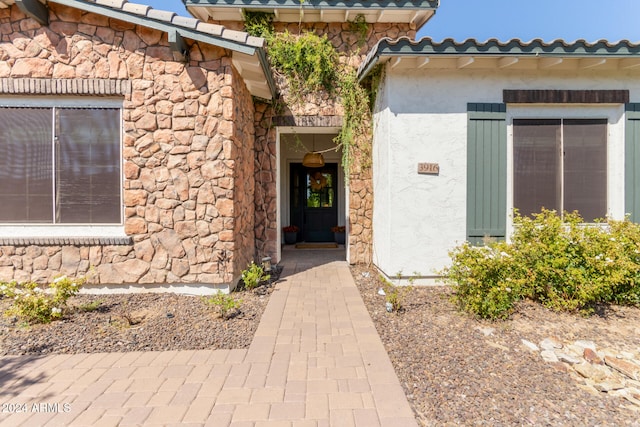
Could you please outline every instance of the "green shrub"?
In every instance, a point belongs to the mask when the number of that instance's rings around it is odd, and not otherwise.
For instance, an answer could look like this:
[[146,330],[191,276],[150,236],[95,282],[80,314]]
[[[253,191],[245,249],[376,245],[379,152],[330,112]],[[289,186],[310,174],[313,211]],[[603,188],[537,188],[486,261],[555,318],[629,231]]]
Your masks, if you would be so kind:
[[241,277],[246,289],[253,289],[257,287],[261,282],[270,280],[270,275],[264,273],[263,267],[252,262],[248,267],[248,268],[242,271],[242,275]]
[[382,282],[383,288],[385,292],[385,299],[386,303],[390,304],[391,311],[398,312],[404,309],[404,306],[407,295],[413,290],[412,286],[405,286],[395,285],[387,280],[384,276],[380,276],[380,281]]
[[13,299],[12,306],[4,313],[9,316],[16,316],[30,323],[48,323],[54,320],[62,318],[63,314],[68,298],[78,293],[85,279],[71,279],[65,276],[61,276],[53,280],[46,290],[41,288],[38,284],[31,282],[19,284],[15,282],[3,283],[0,284],[0,292],[3,296]]
[[202,298],[206,303],[215,307],[218,311],[220,315],[223,319],[227,319],[230,314],[235,310],[240,308],[242,301],[234,299],[231,295],[225,294],[220,291],[216,294],[208,298],[204,297]]
[[510,246],[504,242],[495,242],[487,246],[473,246],[468,243],[454,249],[450,254],[453,260],[452,266],[443,273],[456,291],[454,299],[461,309],[478,315],[483,318],[506,318],[513,311],[513,303],[521,298],[522,273],[518,264],[513,262]]
[[78,310],[84,312],[92,312],[98,310],[101,306],[103,302],[102,300],[95,300],[90,302],[82,304],[78,306]]
[[554,211],[544,210],[531,218],[514,215],[514,232],[510,243],[494,242],[482,247],[475,247],[465,243],[451,252],[452,266],[442,272],[455,290],[454,300],[463,309],[485,318],[506,318],[511,312],[515,301],[524,298],[529,298],[555,310],[580,311],[589,312],[598,303],[640,304],[640,225],[625,221],[608,220],[594,226],[584,224],[582,218],[576,213],[566,213],[561,217]]

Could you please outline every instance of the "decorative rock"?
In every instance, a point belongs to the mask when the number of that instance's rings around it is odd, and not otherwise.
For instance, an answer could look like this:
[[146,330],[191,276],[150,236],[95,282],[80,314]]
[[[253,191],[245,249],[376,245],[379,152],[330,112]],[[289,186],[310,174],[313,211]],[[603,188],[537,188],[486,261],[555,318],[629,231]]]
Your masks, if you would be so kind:
[[583,354],[584,359],[590,363],[592,364],[603,365],[604,361],[598,355],[594,349],[589,348],[585,348]]
[[568,354],[577,357],[582,357],[584,352],[584,348],[576,345],[574,344],[563,345],[563,350]]
[[554,351],[550,350],[543,350],[540,354],[544,361],[547,362],[557,362],[559,361]]
[[620,390],[625,388],[625,384],[623,382],[614,380],[608,380],[600,382],[594,384],[594,388],[599,391],[604,392],[610,392],[616,390]]
[[600,392],[594,387],[590,385],[580,384],[579,383],[578,387],[592,395],[598,397],[600,396]]
[[523,339],[521,340],[523,345],[530,350],[536,352],[540,351],[539,347],[534,343],[530,341]]
[[629,361],[608,356],[605,356],[604,361],[606,365],[628,377],[634,380],[640,381],[640,366],[634,363]]
[[631,394],[627,389],[622,389],[618,390],[614,390],[609,393],[610,394],[614,396],[617,396],[625,398],[627,400],[637,406],[640,406],[640,399],[634,398]]
[[577,364],[581,362],[581,359],[578,358],[570,355],[564,352],[556,351],[555,352],[555,353],[558,359],[563,362],[570,364]]
[[627,389],[631,395],[633,397],[636,399],[640,399],[640,389],[633,387],[628,387]]
[[605,379],[610,372],[608,372],[608,369],[598,365],[594,366],[586,361],[578,364],[574,364],[573,369],[579,374],[585,378],[591,379],[595,381],[601,381]]
[[596,349],[596,345],[593,341],[583,340],[578,340],[574,342],[574,346],[580,347],[584,350],[585,349],[590,349],[594,351],[594,353]]
[[550,350],[559,349],[563,347],[563,346],[557,339],[553,338],[545,338],[544,340],[540,342],[539,346],[544,350]]
[[495,329],[493,328],[488,327],[486,328],[476,328],[485,336],[491,336],[495,333]]
[[[540,352],[541,357],[552,366],[557,369],[563,369],[569,372],[573,371],[584,379],[584,384],[577,385],[590,393],[599,392],[622,397],[635,405],[632,409],[640,410],[640,364],[633,359],[627,360],[622,358],[623,352],[618,352],[609,348],[600,351],[604,358],[604,365],[597,351],[595,343],[588,341],[579,341],[565,346],[556,339],[547,339],[540,343],[542,347],[554,347]],[[582,355],[575,355],[569,354],[565,351],[559,351],[559,347],[574,352],[582,349]],[[533,350],[531,345],[527,345],[528,341],[523,339],[522,344]],[[634,354],[624,354],[628,356]]]

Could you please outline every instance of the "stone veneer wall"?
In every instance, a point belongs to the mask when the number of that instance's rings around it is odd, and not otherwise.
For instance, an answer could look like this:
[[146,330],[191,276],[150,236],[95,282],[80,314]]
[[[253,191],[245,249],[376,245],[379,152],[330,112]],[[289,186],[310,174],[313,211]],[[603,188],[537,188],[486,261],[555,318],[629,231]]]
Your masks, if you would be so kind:
[[256,251],[259,256],[271,256],[275,262],[277,251],[277,238],[280,231],[277,225],[278,204],[277,199],[277,183],[278,163],[276,153],[276,132],[273,120],[273,107],[269,104],[258,102],[256,104],[254,120],[256,133],[255,138],[255,231]]
[[230,157],[234,159],[233,170],[233,180],[223,187],[228,194],[226,196],[234,200],[233,211],[233,237],[234,247],[230,248],[236,253],[233,261],[236,273],[242,270],[256,258],[255,234],[254,230],[255,218],[255,181],[253,180],[255,163],[254,157],[254,150],[255,132],[253,119],[254,115],[253,99],[236,70],[233,69],[231,85],[233,99],[225,99],[225,105],[223,109],[223,118],[235,122],[235,131],[232,139],[234,146]]
[[8,9],[0,9],[0,79],[22,88],[26,84],[43,96],[59,93],[81,96],[98,96],[106,94],[101,88],[124,82],[123,100],[123,176],[124,230],[130,238],[118,242],[96,239],[3,239],[0,248],[0,280],[23,280],[47,281],[60,274],[75,276],[87,275],[92,282],[103,284],[134,283],[185,283],[230,284],[254,255],[253,222],[253,185],[247,177],[253,176],[253,108],[248,91],[234,70],[228,52],[211,46],[195,44],[191,47],[189,65],[174,61],[165,33],[50,3],[50,24],[44,27],[24,15],[15,5]]
[[[256,108],[255,124],[256,130],[256,219],[255,223],[256,251],[261,255],[275,256],[277,250],[276,239],[280,231],[277,227],[277,204],[276,200],[277,186],[276,133],[272,125],[301,126],[341,126],[342,107],[326,96],[308,97],[300,104],[290,101],[285,80],[279,79],[278,84],[285,106],[282,112],[275,113],[272,107],[266,104],[258,104]],[[349,174],[349,262],[353,264],[360,263],[370,263],[372,259],[372,240],[373,188],[370,153],[371,135],[367,140],[358,143],[364,145],[365,156],[357,156]],[[304,31],[312,29],[319,34],[325,34],[340,54],[343,60],[356,68],[363,61],[367,53],[383,37],[397,37],[406,36],[414,38],[416,33],[408,24],[371,24],[365,42],[361,45],[358,36],[351,31],[348,23],[317,23],[301,25]],[[276,31],[300,32],[298,24],[275,24]],[[217,22],[227,27],[240,30],[244,29],[241,22]]]

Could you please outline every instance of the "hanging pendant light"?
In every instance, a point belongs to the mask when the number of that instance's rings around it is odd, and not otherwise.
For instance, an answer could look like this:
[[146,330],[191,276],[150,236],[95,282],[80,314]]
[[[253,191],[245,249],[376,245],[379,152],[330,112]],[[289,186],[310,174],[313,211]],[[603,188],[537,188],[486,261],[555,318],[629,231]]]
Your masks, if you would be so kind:
[[325,164],[324,159],[321,153],[314,152],[310,152],[305,154],[302,162],[303,166],[312,168],[316,168],[323,167]]
[[302,162],[303,166],[313,168],[317,168],[325,166],[325,162],[321,152],[315,152],[315,135],[313,135],[312,138],[313,147],[312,145],[312,151],[305,154]]

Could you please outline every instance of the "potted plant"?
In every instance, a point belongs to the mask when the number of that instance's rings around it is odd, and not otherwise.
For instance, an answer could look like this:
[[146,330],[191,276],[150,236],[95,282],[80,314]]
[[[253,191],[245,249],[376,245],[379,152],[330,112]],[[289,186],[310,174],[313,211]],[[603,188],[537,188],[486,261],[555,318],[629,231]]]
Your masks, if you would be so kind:
[[292,244],[296,243],[297,239],[297,234],[299,230],[300,229],[296,226],[294,225],[291,225],[283,227],[284,239],[285,243],[288,244]]
[[331,228],[331,230],[334,234],[334,239],[336,243],[341,244],[345,244],[345,233],[346,227],[344,226],[335,226]]

